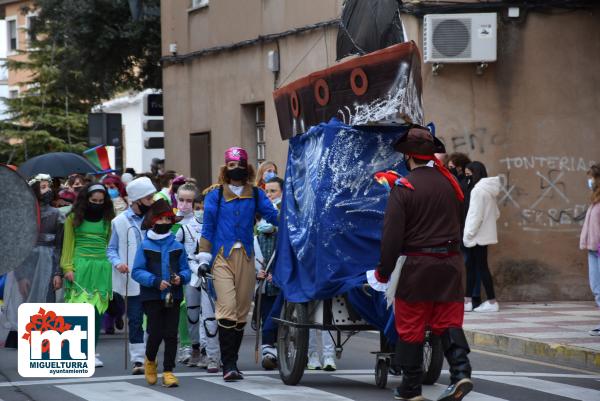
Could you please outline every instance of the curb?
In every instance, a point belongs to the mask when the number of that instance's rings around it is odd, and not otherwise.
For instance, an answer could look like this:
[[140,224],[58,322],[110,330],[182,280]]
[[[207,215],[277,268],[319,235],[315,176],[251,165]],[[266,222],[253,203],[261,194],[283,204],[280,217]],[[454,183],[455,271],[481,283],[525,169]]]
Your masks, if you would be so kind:
[[499,334],[470,330],[465,328],[464,331],[470,345],[474,348],[495,352],[498,352],[517,357],[528,357],[534,359],[552,363],[560,363],[568,366],[596,371],[600,371],[600,351],[596,351],[579,347],[555,343],[547,343],[529,339]]

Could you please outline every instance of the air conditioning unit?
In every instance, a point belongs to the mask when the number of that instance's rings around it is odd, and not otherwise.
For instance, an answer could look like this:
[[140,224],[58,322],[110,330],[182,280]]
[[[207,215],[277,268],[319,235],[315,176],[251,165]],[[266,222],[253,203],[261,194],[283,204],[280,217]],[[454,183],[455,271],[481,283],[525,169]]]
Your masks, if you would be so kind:
[[497,61],[497,13],[469,13],[467,14],[432,14],[424,16],[423,39],[424,61],[428,63],[476,63]]

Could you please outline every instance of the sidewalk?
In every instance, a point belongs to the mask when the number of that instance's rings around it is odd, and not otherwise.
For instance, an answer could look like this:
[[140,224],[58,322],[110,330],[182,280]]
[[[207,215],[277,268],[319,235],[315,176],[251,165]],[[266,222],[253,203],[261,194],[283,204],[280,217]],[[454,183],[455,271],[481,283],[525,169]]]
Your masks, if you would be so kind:
[[600,336],[589,336],[588,331],[600,325],[600,311],[594,302],[507,303],[501,303],[499,313],[465,313],[464,327],[468,339],[473,348],[505,353],[509,355],[527,357],[548,362],[553,362],[600,372]]

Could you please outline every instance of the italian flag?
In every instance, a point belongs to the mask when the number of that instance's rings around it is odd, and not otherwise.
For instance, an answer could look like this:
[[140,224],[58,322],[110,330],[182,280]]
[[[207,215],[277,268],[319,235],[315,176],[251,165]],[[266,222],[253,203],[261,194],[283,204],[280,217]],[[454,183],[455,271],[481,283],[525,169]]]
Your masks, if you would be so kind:
[[103,171],[112,170],[109,159],[107,151],[105,145],[100,145],[93,148],[87,150],[82,153],[98,170]]

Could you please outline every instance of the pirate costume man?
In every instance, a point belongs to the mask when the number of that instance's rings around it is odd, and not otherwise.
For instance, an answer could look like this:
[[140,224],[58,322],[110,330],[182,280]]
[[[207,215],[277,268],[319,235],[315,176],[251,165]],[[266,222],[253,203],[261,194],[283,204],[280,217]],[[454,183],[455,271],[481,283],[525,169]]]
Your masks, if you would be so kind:
[[277,225],[278,213],[276,209],[263,191],[252,185],[247,151],[238,147],[232,147],[225,152],[225,165],[222,169],[222,182],[214,187],[205,197],[205,207],[202,234],[197,258],[201,267],[201,274],[205,274],[212,267],[213,284],[216,294],[216,318],[218,322],[219,338],[223,368],[223,377],[226,382],[244,379],[237,366],[238,353],[242,342],[244,329],[251,304],[255,283],[253,239],[255,217],[258,212],[270,224]]
[[425,128],[416,125],[395,143],[395,150],[403,153],[410,173],[392,188],[384,217],[380,263],[375,272],[376,279],[383,284],[389,280],[401,254],[407,257],[401,271],[395,295],[395,312],[396,328],[399,338],[396,348],[396,360],[402,371],[403,377],[401,386],[395,389],[394,399],[415,401],[424,400],[421,393],[424,336],[426,327],[430,328],[434,335],[441,336],[445,356],[450,366],[451,383],[437,401],[461,400],[472,388],[470,363],[467,355],[470,350],[462,328],[464,315],[463,300],[464,291],[463,276],[465,269],[460,249],[463,194],[458,183],[447,169],[434,157],[434,153],[445,153],[444,145]]

